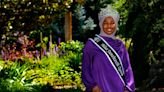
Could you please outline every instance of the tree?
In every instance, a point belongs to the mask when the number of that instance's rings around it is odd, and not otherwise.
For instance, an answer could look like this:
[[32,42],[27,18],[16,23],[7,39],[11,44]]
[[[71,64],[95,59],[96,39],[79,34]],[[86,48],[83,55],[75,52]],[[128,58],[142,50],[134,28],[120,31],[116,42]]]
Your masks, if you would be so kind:
[[152,62],[152,60],[150,60],[150,55],[154,54],[153,55],[155,59],[155,60],[154,64],[162,61],[162,56],[163,44],[158,44],[162,42],[164,33],[162,32],[163,28],[162,24],[164,21],[162,18],[163,17],[162,12],[162,5],[163,1],[161,0],[137,0],[139,1],[133,0],[127,0],[127,1],[124,7],[128,9],[129,13],[128,14],[128,19],[126,22],[124,33],[127,38],[132,38],[132,43],[134,44],[130,47],[133,48],[131,57],[132,63],[134,69],[134,73],[136,82],[136,86],[141,86],[146,79],[147,79],[149,74],[149,70],[151,66]]
[[0,38],[1,42],[2,40],[6,42],[7,41],[11,42],[12,44],[12,40],[16,40],[14,38],[15,34],[17,37],[18,32],[25,32],[23,33],[28,34],[33,30],[43,28],[48,25],[54,20],[58,18],[60,17],[58,16],[63,16],[69,6],[71,5],[72,1],[72,0],[34,0],[1,0],[0,7]]
[[65,33],[65,41],[73,40],[72,39],[72,12],[73,12],[76,5],[81,4],[81,5],[84,4],[84,0],[73,0],[73,1],[70,7],[65,15],[65,23],[64,27]]

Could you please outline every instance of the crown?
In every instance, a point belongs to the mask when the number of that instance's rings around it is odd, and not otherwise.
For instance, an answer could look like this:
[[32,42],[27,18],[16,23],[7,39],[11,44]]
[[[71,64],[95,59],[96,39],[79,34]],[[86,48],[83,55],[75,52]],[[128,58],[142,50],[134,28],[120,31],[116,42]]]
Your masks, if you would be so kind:
[[99,14],[98,13],[99,19],[100,20],[106,16],[110,16],[114,17],[118,22],[119,18],[119,15],[117,11],[113,9],[109,4],[106,8],[102,8]]

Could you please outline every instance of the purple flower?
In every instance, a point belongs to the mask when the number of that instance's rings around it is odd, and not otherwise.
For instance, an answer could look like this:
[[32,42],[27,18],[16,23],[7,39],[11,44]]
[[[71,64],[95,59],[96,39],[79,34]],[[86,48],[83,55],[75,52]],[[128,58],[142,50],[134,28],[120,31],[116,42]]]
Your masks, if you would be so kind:
[[36,50],[35,53],[36,57],[40,56],[39,55],[38,50]]
[[49,52],[51,52],[51,46],[52,44],[49,40]]
[[6,59],[5,54],[3,50],[1,50],[1,54],[3,59]]
[[61,42],[61,38],[59,36],[58,40],[58,44],[62,43]]
[[43,54],[46,55],[47,55],[47,53],[45,49],[44,48]]
[[58,50],[58,46],[56,44],[53,50],[53,53],[54,55],[57,54]]
[[5,51],[1,50],[1,55],[4,56],[4,52]]
[[39,55],[40,57],[38,50],[36,50],[35,53],[37,59],[39,59]]
[[56,44],[55,49],[55,51],[58,52],[59,50],[58,46]]

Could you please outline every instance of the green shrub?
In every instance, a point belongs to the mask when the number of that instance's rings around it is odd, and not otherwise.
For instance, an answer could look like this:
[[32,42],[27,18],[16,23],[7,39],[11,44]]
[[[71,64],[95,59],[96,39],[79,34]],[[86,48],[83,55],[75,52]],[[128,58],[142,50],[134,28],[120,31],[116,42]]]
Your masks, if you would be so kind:
[[[59,46],[60,51],[62,51],[66,54],[58,55],[52,55],[46,56],[41,59],[34,59],[34,61],[29,60],[31,59],[26,59],[26,62],[16,61],[15,62],[7,61],[7,63],[3,62],[5,61],[0,61],[0,92],[44,92],[46,89],[46,92],[53,92],[55,87],[61,87],[68,86],[73,88],[68,92],[71,92],[72,89],[77,90],[72,87],[81,87],[82,87],[81,74],[81,64],[82,50],[83,44],[77,41],[71,41],[73,42],[62,43],[60,47]],[[62,92],[66,92],[69,90],[65,91],[63,88]]]
[[62,42],[60,48],[59,46],[60,51],[60,55],[63,59],[64,58],[65,61],[69,62],[69,66],[76,71],[79,72],[81,71],[81,67],[82,55],[82,50],[84,46],[84,44],[78,41],[67,41],[66,43]]
[[60,44],[60,48],[59,46],[60,51],[68,52],[71,51],[77,53],[82,53],[82,49],[84,45],[83,43],[78,41],[75,41],[71,40],[73,41],[61,42]]

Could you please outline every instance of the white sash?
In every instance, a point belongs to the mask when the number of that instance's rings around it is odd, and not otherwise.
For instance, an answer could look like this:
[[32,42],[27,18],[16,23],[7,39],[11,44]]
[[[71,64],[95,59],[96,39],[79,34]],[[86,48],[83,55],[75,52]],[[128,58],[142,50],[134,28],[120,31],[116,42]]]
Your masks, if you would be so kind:
[[117,74],[121,80],[125,87],[126,85],[124,79],[125,73],[124,72],[124,68],[122,64],[122,62],[119,56],[116,52],[103,38],[98,35],[97,34],[95,38],[94,36],[94,39],[89,38],[89,40],[90,40],[104,53],[113,67],[114,69],[117,73]]

